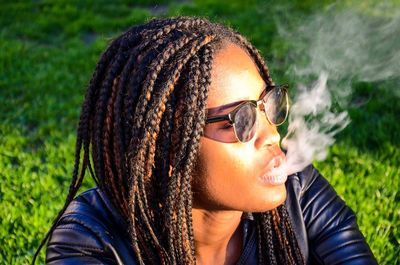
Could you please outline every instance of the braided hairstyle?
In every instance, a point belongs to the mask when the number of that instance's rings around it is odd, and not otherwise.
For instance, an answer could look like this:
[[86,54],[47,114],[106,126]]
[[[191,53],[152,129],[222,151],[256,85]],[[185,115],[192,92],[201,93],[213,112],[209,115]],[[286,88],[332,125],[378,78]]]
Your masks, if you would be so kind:
[[[35,255],[33,261],[51,234],[60,218],[76,194],[88,169],[99,188],[106,193],[114,205],[129,222],[129,235],[139,264],[196,264],[192,222],[192,178],[199,147],[199,142],[205,124],[206,108],[213,56],[225,40],[241,46],[253,59],[266,83],[272,85],[267,66],[256,49],[243,37],[230,29],[198,17],[176,17],[165,19],[155,19],[145,24],[133,27],[114,40],[101,57],[87,90],[81,113],[77,135],[73,176],[66,202]],[[254,214],[258,238],[258,258],[260,264],[305,264],[284,205],[267,212]]]

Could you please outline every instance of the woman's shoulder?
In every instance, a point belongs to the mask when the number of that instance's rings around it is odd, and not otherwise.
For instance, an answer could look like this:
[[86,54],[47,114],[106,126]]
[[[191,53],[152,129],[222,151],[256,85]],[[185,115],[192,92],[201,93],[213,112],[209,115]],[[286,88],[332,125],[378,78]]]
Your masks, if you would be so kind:
[[302,217],[310,236],[310,232],[314,227],[317,231],[322,227],[329,228],[329,224],[336,225],[334,221],[341,222],[346,221],[355,222],[355,215],[353,211],[337,193],[335,190],[325,177],[321,175],[319,171],[314,166],[310,165],[303,169],[302,171],[290,176],[286,185],[288,192],[288,197],[286,203],[291,212],[296,212],[296,217]]
[[127,225],[119,214],[113,207],[105,194],[97,188],[93,188],[84,192],[75,198],[69,205],[57,224],[48,242],[46,254],[46,262],[50,264],[96,263],[97,264],[135,264],[134,259],[127,235]]
[[363,236],[358,227],[355,213],[336,192],[327,180],[311,165],[303,170],[289,177],[286,186],[288,190],[286,204],[287,209],[293,223],[293,228],[299,242],[299,245],[306,258],[313,262],[310,264],[328,264],[346,262],[350,264],[377,264]]
[[320,182],[318,181],[326,182],[325,178],[321,175],[317,169],[311,164],[310,164],[301,171],[296,173],[289,176],[287,184],[291,185],[295,185],[298,189],[297,191],[299,196],[302,196],[304,192],[305,192],[313,185],[315,181]]

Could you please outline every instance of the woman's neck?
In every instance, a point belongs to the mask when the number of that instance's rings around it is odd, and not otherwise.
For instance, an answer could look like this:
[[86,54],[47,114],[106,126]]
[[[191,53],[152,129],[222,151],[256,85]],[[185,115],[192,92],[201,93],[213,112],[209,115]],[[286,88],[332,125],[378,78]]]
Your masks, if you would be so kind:
[[193,227],[197,264],[235,264],[240,257],[242,246],[242,231],[240,224],[242,212],[238,211],[211,211],[197,208],[193,208],[192,212],[193,220]]

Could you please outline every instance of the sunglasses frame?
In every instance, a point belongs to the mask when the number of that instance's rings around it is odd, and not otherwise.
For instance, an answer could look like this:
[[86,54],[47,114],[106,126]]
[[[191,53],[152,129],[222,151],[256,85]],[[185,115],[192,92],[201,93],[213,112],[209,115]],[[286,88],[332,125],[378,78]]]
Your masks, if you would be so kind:
[[[214,116],[215,117],[210,117],[206,119],[206,124],[218,122],[228,120],[233,127],[236,137],[238,141],[242,142],[237,135],[235,126],[235,122],[234,118],[237,112],[246,104],[250,104],[257,109],[258,106],[261,106],[259,110],[263,111],[269,123],[272,125],[278,126],[282,124],[286,121],[289,111],[288,87],[289,85],[278,85],[274,86],[270,86],[265,89],[260,96],[259,100],[246,100],[241,103],[231,111],[227,114]],[[286,102],[286,113],[285,117],[281,123],[276,124],[271,121],[266,112],[263,102],[264,99],[269,97],[276,88],[280,88],[285,92]],[[256,120],[257,122],[257,116]],[[257,111],[256,114],[257,115]]]

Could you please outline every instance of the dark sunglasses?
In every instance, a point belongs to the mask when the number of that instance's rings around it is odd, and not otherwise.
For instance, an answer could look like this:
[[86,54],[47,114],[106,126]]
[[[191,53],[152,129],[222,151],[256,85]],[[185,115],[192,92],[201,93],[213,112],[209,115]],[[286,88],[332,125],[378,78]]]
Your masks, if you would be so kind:
[[[227,120],[233,126],[236,138],[241,142],[249,142],[254,136],[256,131],[257,111],[257,107],[260,106],[260,109],[264,112],[269,123],[273,125],[278,126],[284,123],[288,115],[289,108],[288,93],[288,85],[283,85],[281,86],[270,86],[262,93],[259,100],[247,100],[241,103],[237,107],[227,114],[206,118],[206,124],[218,122]],[[232,142],[231,140],[226,142]]]

